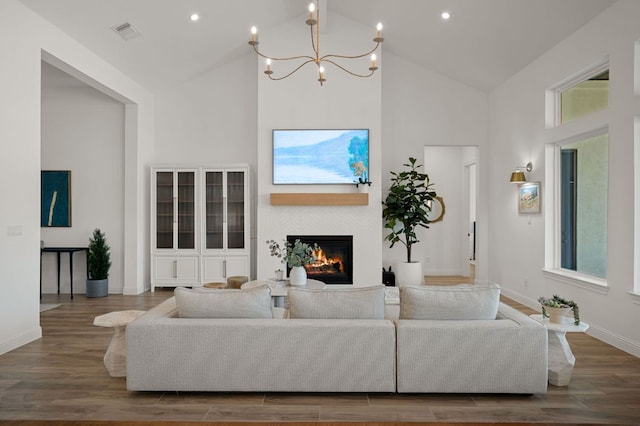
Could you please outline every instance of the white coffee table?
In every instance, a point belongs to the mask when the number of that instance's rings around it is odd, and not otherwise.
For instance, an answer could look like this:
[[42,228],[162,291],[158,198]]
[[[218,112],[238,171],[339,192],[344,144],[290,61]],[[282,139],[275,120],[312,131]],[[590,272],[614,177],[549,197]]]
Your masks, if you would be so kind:
[[566,337],[566,332],[584,332],[589,328],[589,324],[581,321],[579,325],[575,325],[573,318],[563,317],[563,324],[550,322],[548,318],[544,318],[540,313],[535,315],[530,315],[531,318],[545,325],[548,331],[548,379],[549,383],[555,386],[567,386],[570,381],[575,363],[575,357],[572,352]]
[[271,295],[274,308],[275,307],[284,307],[284,298],[288,295],[288,291],[293,288],[321,289],[326,287],[326,284],[320,281],[311,279],[307,279],[307,282],[305,286],[291,286],[288,279],[280,281],[274,280],[256,280],[245,283],[241,286],[242,289],[253,288],[263,285],[268,285],[271,289]]

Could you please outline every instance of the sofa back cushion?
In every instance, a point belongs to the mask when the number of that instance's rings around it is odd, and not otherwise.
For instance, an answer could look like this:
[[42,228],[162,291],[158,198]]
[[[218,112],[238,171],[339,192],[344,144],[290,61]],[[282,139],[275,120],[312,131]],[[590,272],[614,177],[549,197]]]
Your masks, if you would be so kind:
[[498,311],[500,292],[499,286],[494,284],[480,285],[466,284],[451,286],[400,287],[400,319],[433,320],[482,320],[495,319]]
[[177,287],[174,292],[179,317],[184,318],[273,318],[271,307],[271,301],[270,290],[268,286],[262,286],[246,290],[238,289],[189,289]]
[[360,287],[333,289],[328,288],[318,289],[291,288],[288,293],[290,309],[290,318],[323,319],[384,319],[384,308],[385,286],[379,285],[370,287]]

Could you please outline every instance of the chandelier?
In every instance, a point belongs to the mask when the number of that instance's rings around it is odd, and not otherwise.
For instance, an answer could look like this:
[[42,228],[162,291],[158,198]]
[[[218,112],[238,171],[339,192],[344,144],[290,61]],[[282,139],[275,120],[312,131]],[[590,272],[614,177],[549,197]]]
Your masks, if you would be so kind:
[[[305,55],[286,57],[275,57],[263,54],[258,48],[259,43],[257,29],[254,25],[251,29],[251,38],[248,44],[252,46],[255,52],[266,60],[266,68],[264,72],[271,80],[282,80],[292,75],[307,64],[311,63],[315,63],[318,68],[318,80],[321,86],[326,81],[323,63],[329,63],[353,76],[364,78],[371,77],[377,69],[375,52],[383,41],[385,39],[381,36],[382,24],[378,22],[376,37],[373,38],[374,46],[370,51],[357,55],[349,55],[329,54],[321,55],[320,50],[320,21],[319,0],[315,2],[310,3],[308,8],[309,14],[306,24],[310,27],[311,44],[314,54],[313,56]],[[368,74],[362,74],[351,71],[344,66],[336,62],[336,59],[358,59],[370,55],[371,60]],[[274,77],[274,72],[271,67],[273,61],[303,61],[297,67],[287,74],[278,77]]]

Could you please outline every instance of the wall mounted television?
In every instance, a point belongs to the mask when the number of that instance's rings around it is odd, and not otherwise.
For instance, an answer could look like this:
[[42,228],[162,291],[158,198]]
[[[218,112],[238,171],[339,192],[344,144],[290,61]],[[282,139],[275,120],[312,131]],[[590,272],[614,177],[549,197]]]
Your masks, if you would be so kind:
[[325,130],[313,129],[273,129],[273,184],[352,184],[358,180],[355,172],[361,161],[366,171],[365,179],[369,176],[369,129],[329,129]]

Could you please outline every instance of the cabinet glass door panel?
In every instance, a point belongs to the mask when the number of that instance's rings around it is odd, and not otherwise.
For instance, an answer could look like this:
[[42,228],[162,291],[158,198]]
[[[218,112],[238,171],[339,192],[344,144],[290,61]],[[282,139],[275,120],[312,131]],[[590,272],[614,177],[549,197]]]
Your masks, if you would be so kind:
[[227,177],[227,217],[228,249],[245,249],[245,226],[244,222],[245,198],[245,173],[240,171],[238,172],[228,172]]
[[156,175],[156,248],[161,249],[169,249],[173,248],[174,242],[173,240],[174,236],[173,230],[174,218],[174,197],[173,172],[158,172]]
[[205,213],[206,217],[205,224],[206,230],[205,235],[206,245],[206,249],[222,249],[224,243],[223,239],[224,223],[224,213],[223,172],[206,172],[205,185]]
[[178,249],[195,249],[195,172],[178,172],[178,198],[177,215]]

